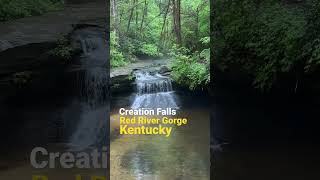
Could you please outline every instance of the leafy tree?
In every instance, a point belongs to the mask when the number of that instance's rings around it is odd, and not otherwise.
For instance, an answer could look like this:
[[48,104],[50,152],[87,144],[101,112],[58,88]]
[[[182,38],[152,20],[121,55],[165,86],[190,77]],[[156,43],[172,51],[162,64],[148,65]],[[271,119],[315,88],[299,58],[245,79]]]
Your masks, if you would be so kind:
[[[111,13],[112,19],[111,26],[112,34],[116,34],[118,38],[114,39],[118,45],[112,44],[111,51],[116,57],[112,57],[111,65],[115,62],[126,62],[124,63],[119,63],[119,66],[124,65],[133,61],[140,56],[147,56],[155,58],[166,56],[171,58],[173,71],[172,76],[177,82],[187,86],[191,89],[195,89],[205,85],[209,78],[209,61],[210,57],[209,44],[209,27],[210,23],[209,19],[210,11],[209,0],[121,0],[117,1],[111,0]],[[186,49],[182,53],[181,49]],[[188,75],[188,77],[183,75],[184,74]]]
[[118,50],[119,45],[117,39],[118,38],[115,32],[112,32],[110,35],[110,43],[111,49],[110,53],[111,59],[111,67],[117,67],[122,66],[128,64],[125,61],[123,54],[120,52]]
[[238,69],[245,73],[253,76],[253,85],[263,91],[270,90],[283,74],[289,74],[296,78],[296,90],[299,80],[306,70],[308,71],[318,67],[319,62],[319,46],[319,1],[312,1],[308,3],[303,3],[298,5],[284,4],[280,1],[274,0],[268,2],[245,0],[241,1],[237,0],[216,0],[214,6],[214,20],[213,24],[214,28],[213,51],[216,66],[223,70],[229,69],[231,70]]

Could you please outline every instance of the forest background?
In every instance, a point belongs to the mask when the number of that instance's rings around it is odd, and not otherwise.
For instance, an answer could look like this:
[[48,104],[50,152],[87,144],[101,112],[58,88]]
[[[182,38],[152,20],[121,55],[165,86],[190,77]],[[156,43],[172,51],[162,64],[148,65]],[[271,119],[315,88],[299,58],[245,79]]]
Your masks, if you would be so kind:
[[210,80],[210,6],[209,0],[111,0],[111,67],[113,68],[127,65],[128,63],[132,63],[139,59],[147,58],[152,59],[157,59],[166,58],[171,60],[170,67],[172,71],[171,75],[174,81],[193,90],[196,89],[204,89],[208,84]]

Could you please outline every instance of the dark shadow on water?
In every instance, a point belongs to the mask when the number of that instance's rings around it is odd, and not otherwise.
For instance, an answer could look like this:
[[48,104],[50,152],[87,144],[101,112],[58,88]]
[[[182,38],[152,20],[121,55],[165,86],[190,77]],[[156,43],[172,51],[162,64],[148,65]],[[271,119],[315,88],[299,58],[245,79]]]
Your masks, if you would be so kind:
[[211,169],[212,179],[219,180],[279,180],[319,179],[318,168],[318,162],[320,162],[319,123],[318,112],[320,105],[314,100],[312,96],[297,96],[288,94],[278,95],[261,95],[242,90],[239,86],[225,85],[231,81],[228,81],[215,83],[215,91],[211,100],[212,105],[211,114],[211,137],[213,146],[225,143],[221,149],[216,149],[211,151],[212,161],[212,165]]

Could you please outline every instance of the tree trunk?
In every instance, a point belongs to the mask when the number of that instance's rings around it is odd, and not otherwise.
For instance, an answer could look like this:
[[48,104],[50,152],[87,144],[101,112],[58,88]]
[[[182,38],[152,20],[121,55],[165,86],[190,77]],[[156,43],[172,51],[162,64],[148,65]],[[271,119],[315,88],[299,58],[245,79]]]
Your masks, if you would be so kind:
[[119,28],[120,22],[119,18],[117,5],[116,0],[112,0],[111,3],[112,11],[112,15],[114,22],[114,29],[115,33],[119,36],[119,31],[120,33]]
[[139,13],[138,8],[139,10],[138,5],[138,0],[136,0],[137,4],[136,11],[136,21],[135,19],[136,23],[136,30],[138,30],[138,23]]
[[199,6],[196,11],[196,27],[195,32],[197,39],[199,36]]
[[174,30],[176,37],[177,44],[182,45],[181,28],[181,1],[179,0],[172,0],[173,4],[173,18],[174,26]]
[[141,23],[140,29],[140,33],[142,34],[143,26],[145,18],[147,14],[147,7],[148,5],[147,0],[145,0],[144,6],[144,10]]
[[131,8],[130,15],[128,21],[127,28],[127,32],[129,32],[130,26],[134,11],[136,4],[136,0],[133,0],[133,8]]
[[169,1],[167,6],[164,18],[163,23],[163,25],[161,31],[160,38],[163,39],[165,25],[166,25],[167,16],[169,11],[170,6],[171,2],[170,4],[171,1]]

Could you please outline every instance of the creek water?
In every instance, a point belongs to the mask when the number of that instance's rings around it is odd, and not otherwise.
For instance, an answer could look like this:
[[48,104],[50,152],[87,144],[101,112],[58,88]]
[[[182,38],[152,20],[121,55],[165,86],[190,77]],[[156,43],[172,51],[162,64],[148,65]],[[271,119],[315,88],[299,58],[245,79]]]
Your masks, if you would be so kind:
[[137,94],[134,101],[131,106],[132,109],[145,108],[178,108],[174,94],[173,88],[172,87],[172,83],[170,78],[163,76],[157,73],[153,75],[152,75],[148,72],[138,71],[136,72],[135,72],[137,88]]
[[[112,97],[115,105],[111,107],[110,130],[111,135],[110,154],[111,165],[110,169],[111,173],[111,179],[154,180],[180,179],[189,180],[206,180],[210,179],[210,155],[209,151],[210,133],[210,123],[209,110],[204,97],[197,97],[194,95],[187,95],[183,93],[175,91],[170,78],[161,75],[156,72],[149,72],[148,69],[135,71],[137,91],[131,94],[114,97]],[[188,125],[184,127],[173,127],[173,131],[172,135],[168,137],[157,135],[119,135],[119,115],[117,111],[119,107],[130,108],[134,109],[139,108],[167,108],[169,107],[177,109],[178,113],[175,117],[188,117]],[[122,102],[120,104],[114,101]]]
[[316,120],[318,115],[319,105],[316,101],[308,96],[286,95],[277,96],[252,94],[232,84],[230,80],[224,79],[217,75],[215,78],[220,78],[223,80],[215,82],[215,91],[211,101],[212,105],[211,113],[212,123],[211,136],[214,144],[220,144],[221,148],[212,153],[212,165],[211,174],[213,179],[236,180],[240,179],[253,180],[288,180],[311,179],[319,179],[318,164],[320,162],[319,149],[319,122]]

